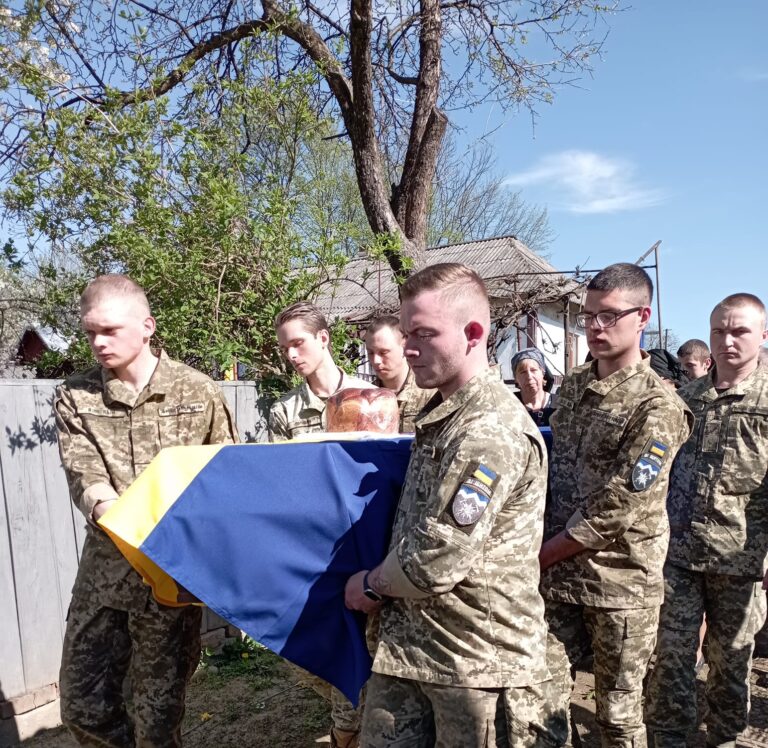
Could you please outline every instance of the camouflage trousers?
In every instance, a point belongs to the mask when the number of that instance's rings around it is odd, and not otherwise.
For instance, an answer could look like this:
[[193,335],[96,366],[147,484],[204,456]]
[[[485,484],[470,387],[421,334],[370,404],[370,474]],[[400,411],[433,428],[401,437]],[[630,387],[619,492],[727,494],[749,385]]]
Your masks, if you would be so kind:
[[699,629],[705,613],[707,624],[705,644],[709,669],[706,687],[706,697],[709,709],[707,720],[707,743],[711,746],[735,746],[737,735],[747,727],[749,707],[749,681],[755,636],[762,626],[766,613],[765,595],[760,582],[750,578],[696,572],[668,564],[665,568],[665,601],[662,607],[655,664],[650,680],[646,707],[649,731],[654,746],[686,746],[686,737],[697,725],[695,664],[697,656]]
[[362,729],[361,748],[433,748],[501,748],[507,745],[505,735],[504,712],[500,698],[501,689],[480,689],[438,685],[373,673],[368,682],[368,691]]
[[546,600],[546,614],[549,630],[547,645],[547,664],[553,679],[543,684],[545,696],[540,723],[545,726],[553,743],[563,745],[569,742],[569,706],[573,680],[573,671],[578,663],[591,653],[594,658],[596,721],[600,729],[602,745],[606,748],[637,748],[647,745],[643,716],[642,700],[643,682],[653,650],[657,632],[659,607],[639,609],[610,609]]
[[[143,612],[128,612],[105,607],[90,599],[75,597],[69,609],[60,676],[61,706],[62,719],[80,745],[104,748],[178,748],[181,744],[181,724],[184,712],[185,688],[199,661],[201,609],[197,607],[172,608],[158,605],[150,595],[146,608]],[[125,686],[126,678],[130,684],[130,710],[126,703]]]
[[292,663],[288,663],[291,668],[301,680],[323,698],[331,704],[331,719],[333,728],[346,732],[359,732],[366,698],[366,690],[365,685],[359,695],[358,707],[354,707],[344,694],[324,680],[312,674]]

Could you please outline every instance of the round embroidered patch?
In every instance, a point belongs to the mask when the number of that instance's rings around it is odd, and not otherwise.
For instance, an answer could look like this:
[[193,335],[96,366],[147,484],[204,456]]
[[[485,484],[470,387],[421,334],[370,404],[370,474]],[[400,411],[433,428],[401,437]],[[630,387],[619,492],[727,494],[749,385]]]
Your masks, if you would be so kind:
[[453,499],[451,510],[455,521],[460,526],[466,526],[474,524],[480,519],[488,504],[489,498],[472,487],[466,484],[462,484]]

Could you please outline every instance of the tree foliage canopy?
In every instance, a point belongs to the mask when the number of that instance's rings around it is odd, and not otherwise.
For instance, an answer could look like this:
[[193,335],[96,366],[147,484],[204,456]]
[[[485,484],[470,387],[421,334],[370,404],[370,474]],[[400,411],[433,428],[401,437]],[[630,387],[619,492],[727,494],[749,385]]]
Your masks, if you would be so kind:
[[[169,0],[26,0],[24,7],[1,7],[3,52],[2,73],[6,114],[0,136],[0,156],[7,164],[23,162],[27,150],[65,110],[100,129],[120,133],[117,113],[128,108],[154,107],[163,99],[172,121],[202,103],[214,117],[231,103],[233,81],[243,84],[305,73],[315,76],[314,109],[332,117],[351,145],[358,191],[372,233],[394,237],[384,246],[387,259],[398,274],[420,263],[427,236],[427,217],[433,176],[451,110],[493,101],[503,110],[550,101],[555,87],[588,70],[604,36],[595,26],[604,14],[616,8],[617,0],[604,4],[589,0],[397,0],[393,3],[358,0],[336,4],[260,0],[259,7],[236,0],[192,0],[184,4]],[[261,122],[243,109],[238,124],[249,142],[255,142]]]
[[[86,280],[104,272],[127,272],[148,291],[158,323],[158,340],[171,355],[210,373],[218,373],[236,359],[261,378],[285,374],[274,340],[273,319],[284,304],[309,296],[324,282],[338,275],[346,259],[346,243],[358,231],[356,224],[346,224],[341,217],[318,214],[317,190],[305,162],[332,156],[320,150],[338,151],[338,144],[321,141],[328,126],[317,119],[306,97],[306,82],[301,74],[253,87],[227,83],[236,93],[214,118],[209,115],[204,95],[180,117],[168,117],[168,101],[160,98],[110,112],[110,124],[86,123],[71,109],[59,109],[48,119],[49,137],[30,140],[26,147],[24,167],[14,174],[4,196],[9,209],[26,221],[30,234],[46,239],[38,274],[49,282],[41,317],[67,334],[77,330],[76,299]],[[259,135],[268,153],[252,147],[243,152],[238,126],[245,111],[264,124]],[[70,355],[75,366],[85,363],[89,354],[81,339]],[[56,132],[66,139],[66,147],[57,147]]]

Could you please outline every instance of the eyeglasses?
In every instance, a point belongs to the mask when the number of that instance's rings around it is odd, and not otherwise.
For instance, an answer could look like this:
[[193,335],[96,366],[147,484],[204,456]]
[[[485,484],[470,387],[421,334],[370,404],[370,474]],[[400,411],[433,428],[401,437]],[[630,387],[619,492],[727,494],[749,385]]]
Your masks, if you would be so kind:
[[576,315],[575,320],[578,327],[584,329],[590,327],[593,320],[596,321],[599,328],[603,329],[615,326],[618,320],[627,315],[641,310],[645,308],[644,306],[638,306],[618,312],[611,312],[607,311],[594,314],[586,313],[580,313]]

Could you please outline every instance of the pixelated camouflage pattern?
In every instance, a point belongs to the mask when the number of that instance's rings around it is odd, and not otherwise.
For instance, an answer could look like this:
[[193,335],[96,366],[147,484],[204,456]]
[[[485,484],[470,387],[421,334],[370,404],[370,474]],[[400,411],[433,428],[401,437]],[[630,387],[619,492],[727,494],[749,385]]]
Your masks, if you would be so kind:
[[[472,379],[444,402],[433,398],[432,409],[418,420],[414,446],[395,521],[389,557],[395,557],[403,574],[422,596],[389,600],[382,609],[379,645],[373,667],[374,672],[431,683],[476,688],[528,685],[546,679],[543,601],[538,591],[540,545],[546,477],[546,453],[542,438],[523,407],[498,378],[496,371],[488,369]],[[459,526],[449,518],[455,495],[480,464],[497,475],[488,506],[472,526]]]
[[77,596],[86,595],[103,604],[121,610],[144,610],[150,590],[108,537],[90,520],[93,504],[84,499],[90,486],[106,483],[119,495],[125,490],[163,447],[194,444],[231,443],[237,441],[236,428],[220,389],[210,378],[180,363],[171,360],[161,351],[157,367],[145,389],[137,396],[108,370],[96,367],[66,380],[57,390],[54,407],[61,456],[73,501],[88,519],[88,530],[74,591]]
[[759,365],[749,377],[721,394],[714,387],[711,373],[677,391],[693,411],[696,421],[694,431],[680,451],[672,471],[667,505],[671,531],[668,560],[676,565],[695,570],[757,578],[762,577],[768,546],[768,369]]
[[[661,604],[663,593],[662,570],[669,538],[665,504],[669,473],[674,456],[691,431],[692,416],[680,398],[650,369],[648,355],[643,351],[643,360],[599,380],[596,375],[597,362],[576,368],[565,379],[558,394],[558,407],[551,419],[553,438],[550,478],[551,499],[547,511],[546,534],[548,538],[567,528],[571,537],[586,546],[586,550],[547,569],[542,573],[542,593],[549,600],[616,608],[644,608]],[[633,486],[632,475],[635,465],[648,451],[655,441],[666,447],[658,477],[641,491]]]
[[[545,682],[524,687],[510,687],[502,689],[503,718],[506,724],[507,742],[503,744],[513,748],[551,748],[555,746],[553,729],[549,721],[551,715],[545,713],[540,707],[549,693],[549,680]],[[497,726],[497,734],[501,733]]]
[[338,730],[357,733],[360,729],[361,717],[364,708],[366,693],[365,687],[361,690],[357,707],[353,706],[343,693],[321,678],[288,661],[289,667],[297,676],[302,684],[311,688],[322,698],[331,703],[331,718],[333,726]]
[[[413,373],[409,368],[407,377],[400,390],[396,393],[400,418],[399,423],[399,433],[415,433],[415,420],[429,401],[436,394],[436,389],[422,389],[416,385]],[[385,387],[378,378],[374,383],[379,387]]]
[[590,653],[594,655],[596,718],[603,746],[614,748],[637,748],[647,745],[642,707],[643,683],[655,643],[659,617],[659,607],[620,610],[558,602],[547,600],[547,621],[549,628],[547,664],[553,678],[544,685],[544,712],[539,721],[549,733],[551,741],[557,745],[565,745],[569,737],[569,702],[573,684],[572,669]]
[[653,746],[685,746],[687,735],[697,729],[696,665],[700,626],[706,613],[706,655],[709,668],[706,687],[708,745],[735,745],[736,738],[747,727],[749,707],[749,683],[755,634],[762,628],[766,614],[766,598],[759,582],[750,577],[740,577],[729,574],[703,573],[668,564],[665,568],[665,601],[662,605],[655,664],[649,683],[646,706],[647,720]]
[[[218,385],[202,374],[169,358],[161,351],[155,371],[143,391],[137,395],[105,369],[97,367],[70,378],[57,388],[54,406],[60,452],[73,501],[88,519],[88,529],[75,584],[65,637],[60,686],[63,718],[82,746],[134,746],[132,734],[141,748],[160,748],[180,746],[179,726],[183,711],[185,685],[200,657],[200,610],[195,608],[168,608],[158,605],[142,580],[105,533],[94,524],[90,516],[96,502],[88,490],[101,486],[112,495],[121,494],[164,446],[236,442],[236,428]],[[127,716],[123,693],[123,681],[130,668],[134,710]]]
[[[199,607],[170,608],[158,605],[151,597],[145,610],[128,612],[94,605],[90,599],[75,598],[69,610],[60,677],[62,720],[82,746],[122,748],[177,748],[181,746],[181,725],[184,712],[184,688],[199,661],[201,611]],[[123,684],[127,676],[131,685],[131,704],[126,708]]]
[[368,702],[363,721],[361,745],[367,748],[389,748],[394,745],[412,748],[488,748],[508,746],[499,689],[454,688],[374,674],[369,681]]
[[[269,440],[273,442],[290,440],[301,434],[325,431],[325,420],[326,398],[321,398],[314,394],[305,380],[300,386],[281,396],[271,407],[268,422]],[[373,384],[357,377],[353,377],[339,369],[340,385],[336,392],[350,388],[375,388]]]

